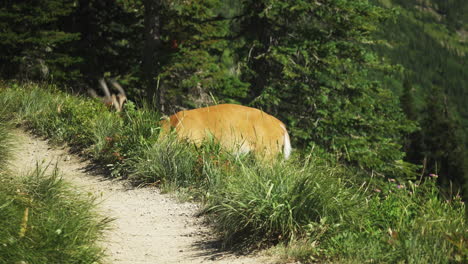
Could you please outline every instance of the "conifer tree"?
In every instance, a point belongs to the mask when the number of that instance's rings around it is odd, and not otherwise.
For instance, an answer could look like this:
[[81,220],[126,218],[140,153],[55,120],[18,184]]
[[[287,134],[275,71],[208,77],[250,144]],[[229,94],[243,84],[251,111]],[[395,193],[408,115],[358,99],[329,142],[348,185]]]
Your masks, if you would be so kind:
[[373,41],[371,33],[384,15],[382,10],[372,5],[367,1],[299,1],[244,0],[244,13],[240,16],[240,28],[237,33],[243,35],[245,43],[237,52],[242,55],[243,71],[243,80],[250,83],[251,104],[265,109],[287,122],[298,145],[317,145],[330,152],[340,154],[343,160],[367,169],[377,170],[381,172],[393,170],[395,163],[403,158],[402,143],[402,136],[415,128],[402,114],[397,98],[389,90],[383,89],[379,83],[369,78],[368,72],[385,68],[386,64],[378,60],[368,49],[365,44]]
[[161,83],[166,91],[167,106],[174,108],[168,110],[173,112],[176,105],[187,105],[193,107],[199,107],[215,103],[211,100],[229,102],[238,101],[245,97],[248,85],[239,79],[239,73],[234,62],[230,47],[228,18],[221,17],[220,13],[222,2],[217,0],[203,0],[201,1],[174,1],[167,5],[162,18],[163,23],[162,30],[163,49],[161,59],[162,70],[159,76]]
[[447,187],[451,182],[456,184],[456,187],[461,187],[466,180],[467,172],[465,165],[467,155],[465,146],[462,135],[460,126],[453,116],[448,104],[447,97],[438,86],[433,86],[427,98],[426,105],[424,112],[424,117],[421,122],[423,136],[422,149],[427,161],[427,172],[438,174],[440,183]]
[[32,1],[22,0],[16,1],[7,0],[0,2],[0,73],[4,78],[40,79],[50,77],[57,81],[76,78],[80,75],[77,69],[72,67],[80,60],[64,52],[63,47],[72,41],[78,39],[79,35],[63,31],[61,28],[61,19],[69,14],[73,9],[74,1],[70,0],[44,0]]
[[[414,164],[423,164],[424,160],[424,156],[422,152],[422,133],[419,126],[417,130],[407,135],[404,146],[404,150],[406,154],[405,160],[410,162]],[[414,97],[414,90],[410,81],[409,78],[405,78],[403,82],[403,91],[400,97],[400,101],[402,109],[406,116],[409,120],[417,122],[420,115],[416,109]]]
[[66,52],[74,57],[79,57],[81,60],[77,67],[84,76],[82,83],[88,86],[96,86],[98,79],[103,77],[104,73],[108,73],[113,77],[120,75],[124,75],[132,71],[138,69],[141,58],[141,52],[143,33],[142,27],[140,22],[139,11],[133,11],[141,6],[135,3],[136,6],[127,7],[117,1],[111,0],[77,0],[73,10],[64,20],[66,31],[79,34],[80,38],[67,46]]

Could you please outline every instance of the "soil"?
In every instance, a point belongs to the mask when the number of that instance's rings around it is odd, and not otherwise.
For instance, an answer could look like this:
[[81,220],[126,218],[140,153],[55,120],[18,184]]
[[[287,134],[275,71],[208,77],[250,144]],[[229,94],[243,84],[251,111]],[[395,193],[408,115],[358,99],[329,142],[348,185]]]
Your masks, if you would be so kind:
[[33,170],[37,164],[45,166],[50,170],[57,166],[63,178],[68,181],[79,190],[89,194],[97,198],[99,211],[103,214],[114,219],[101,242],[107,253],[106,263],[125,264],[143,264],[187,263],[240,264],[275,263],[272,259],[260,253],[241,254],[243,252],[230,252],[221,250],[212,230],[205,223],[203,217],[196,217],[199,207],[196,203],[179,202],[172,196],[160,193],[159,189],[150,187],[142,188],[136,188],[129,185],[126,181],[110,179],[104,175],[89,170],[91,166],[90,162],[70,153],[67,147],[52,147],[43,139],[31,135],[21,130],[14,130],[17,139],[16,154],[11,167],[21,175]]

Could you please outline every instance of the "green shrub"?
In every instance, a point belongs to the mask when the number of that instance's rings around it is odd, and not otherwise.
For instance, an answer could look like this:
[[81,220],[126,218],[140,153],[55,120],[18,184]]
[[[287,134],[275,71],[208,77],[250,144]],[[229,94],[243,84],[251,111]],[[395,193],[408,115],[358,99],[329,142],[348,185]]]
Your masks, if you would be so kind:
[[95,129],[94,122],[98,117],[107,112],[104,104],[96,100],[85,99],[68,95],[56,94],[51,95],[60,99],[54,110],[53,108],[50,114],[58,120],[58,124],[57,128],[51,127],[51,131],[63,130],[63,134],[59,140],[68,142],[81,148],[84,148],[93,144],[93,134]]
[[92,120],[91,128],[93,128],[91,132],[92,137],[91,138],[92,145],[89,149],[91,154],[94,159],[106,163],[110,163],[115,162],[118,157],[114,154],[113,156],[112,153],[119,153],[119,152],[114,143],[122,139],[121,138],[123,123],[121,119],[117,116],[112,113],[108,112],[104,112]]
[[132,102],[127,102],[125,106],[125,111],[120,117],[121,123],[121,127],[110,139],[109,145],[111,145],[113,150],[112,155],[117,159],[113,167],[113,174],[123,176],[127,176],[133,169],[131,160],[135,157],[143,157],[149,146],[156,144],[159,136],[159,122],[160,116],[158,112],[150,110],[147,106],[137,110]]
[[122,116],[124,124],[122,133],[125,135],[126,139],[122,146],[123,151],[130,156],[137,156],[133,153],[139,154],[142,148],[144,148],[148,145],[152,145],[158,140],[159,134],[159,126],[160,114],[154,110],[150,110],[148,106],[144,106],[138,110],[132,102],[128,102],[125,106],[125,112]]

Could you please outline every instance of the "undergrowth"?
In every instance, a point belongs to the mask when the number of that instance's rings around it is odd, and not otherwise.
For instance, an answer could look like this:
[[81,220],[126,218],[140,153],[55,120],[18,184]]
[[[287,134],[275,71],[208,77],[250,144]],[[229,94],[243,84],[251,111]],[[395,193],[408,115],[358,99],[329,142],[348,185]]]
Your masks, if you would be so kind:
[[336,163],[318,153],[305,157],[295,156],[291,161],[258,162],[253,155],[237,156],[225,152],[214,142],[207,142],[200,147],[177,141],[172,135],[159,139],[159,114],[146,107],[138,109],[130,102],[123,113],[110,112],[99,101],[68,95],[50,88],[46,89],[31,84],[24,87],[0,88],[0,104],[10,106],[4,117],[17,123],[26,125],[37,133],[71,145],[110,169],[112,176],[128,178],[137,185],[158,184],[163,188],[178,188],[204,204],[204,213],[208,215],[226,245],[279,245],[273,248],[287,260],[299,260],[303,262],[372,263],[462,263],[468,261],[466,221],[464,217],[465,205],[457,195],[441,196],[433,178],[428,176],[416,181],[396,182],[373,178],[354,181],[361,176],[358,171]]

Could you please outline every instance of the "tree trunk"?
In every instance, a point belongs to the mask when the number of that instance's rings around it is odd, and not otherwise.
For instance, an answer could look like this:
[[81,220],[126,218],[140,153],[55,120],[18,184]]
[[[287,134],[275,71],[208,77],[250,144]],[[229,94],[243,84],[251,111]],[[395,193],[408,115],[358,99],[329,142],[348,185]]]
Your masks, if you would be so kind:
[[159,51],[161,47],[161,37],[160,33],[161,21],[160,21],[162,5],[161,4],[161,0],[144,0],[143,2],[145,10],[144,15],[145,37],[145,42],[142,61],[144,78],[147,100],[156,107],[159,111],[163,111],[163,95],[162,90],[159,86],[156,77],[158,74],[160,66],[160,62],[158,59]]

